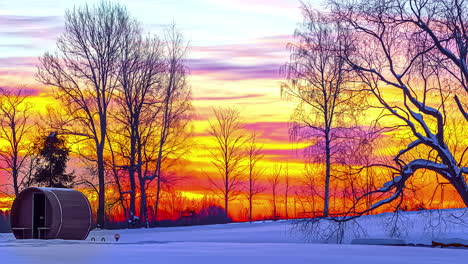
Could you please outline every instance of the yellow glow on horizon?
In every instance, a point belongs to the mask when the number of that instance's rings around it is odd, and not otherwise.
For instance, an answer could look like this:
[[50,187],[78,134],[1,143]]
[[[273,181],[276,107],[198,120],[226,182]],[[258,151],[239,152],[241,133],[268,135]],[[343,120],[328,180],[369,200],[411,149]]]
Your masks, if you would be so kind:
[[206,197],[207,197],[207,195],[195,192],[189,191],[181,191],[181,195],[184,197],[191,199],[198,200],[200,200]]

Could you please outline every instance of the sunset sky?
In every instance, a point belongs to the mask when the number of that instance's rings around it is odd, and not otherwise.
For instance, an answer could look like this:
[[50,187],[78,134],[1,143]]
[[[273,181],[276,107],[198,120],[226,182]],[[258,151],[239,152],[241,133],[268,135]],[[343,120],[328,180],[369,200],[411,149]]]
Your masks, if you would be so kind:
[[[178,186],[187,196],[200,197],[207,192],[206,178],[205,173],[212,173],[214,169],[210,162],[208,150],[215,145],[207,130],[208,120],[213,119],[212,108],[216,106],[237,106],[241,111],[242,120],[246,130],[255,132],[260,135],[260,143],[264,143],[265,167],[272,168],[275,164],[287,162],[293,181],[303,174],[304,162],[301,149],[307,145],[299,144],[293,146],[288,135],[288,123],[296,102],[286,101],[280,94],[280,82],[283,80],[279,72],[280,66],[288,61],[289,53],[286,46],[292,39],[293,32],[302,19],[299,0],[122,0],[118,2],[125,5],[132,16],[139,20],[147,33],[160,35],[165,27],[174,23],[190,45],[190,51],[187,62],[190,69],[190,77],[189,82],[192,89],[195,117],[193,122],[195,146],[178,172],[191,179]],[[42,112],[48,104],[54,103],[50,88],[45,87],[35,80],[34,76],[39,57],[45,52],[54,50],[57,38],[63,31],[65,10],[85,3],[92,4],[99,1],[71,0],[20,0],[12,1],[0,0],[0,87],[23,87],[28,91],[37,110]],[[374,151],[380,155],[393,155],[398,146],[390,144],[393,149],[386,147]],[[321,0],[310,1],[316,8],[321,9]],[[392,139],[388,137],[386,141],[387,146]],[[395,94],[396,101],[402,98]]]
[[[297,0],[251,0],[222,1],[210,0],[154,1],[135,0],[119,2],[127,6],[129,12],[141,22],[147,32],[160,34],[164,26],[174,22],[190,44],[189,65],[191,73],[190,82],[192,89],[197,120],[195,124],[196,140],[197,144],[209,144],[206,134],[206,127],[213,106],[227,105],[239,107],[247,129],[256,131],[261,134],[268,158],[272,160],[291,160],[299,158],[292,150],[288,136],[287,125],[294,104],[281,99],[279,86],[280,80],[279,67],[289,59],[286,47],[297,24],[301,21],[300,4]],[[62,1],[56,0],[32,1],[2,1],[0,15],[0,86],[13,87],[20,85],[27,87],[33,95],[36,107],[43,108],[50,100],[50,91],[35,80],[34,75],[39,55],[54,49],[56,40],[63,30],[65,10],[84,3],[93,3],[97,1]],[[206,159],[201,158],[201,162],[206,164]],[[194,161],[199,159],[193,156]]]
[[[166,0],[155,1],[144,0],[119,1],[126,6],[132,16],[138,19],[148,33],[160,34],[164,27],[174,22],[191,46],[188,61],[191,75],[190,79],[196,115],[194,123],[196,149],[189,158],[190,162],[182,169],[184,173],[195,178],[203,178],[202,171],[207,172],[213,169],[209,163],[207,149],[213,144],[207,133],[207,121],[212,117],[212,106],[237,106],[241,111],[243,121],[247,130],[255,131],[261,135],[260,143],[264,143],[267,166],[280,162],[290,161],[289,168],[293,176],[304,168],[299,152],[294,151],[288,136],[288,122],[294,104],[281,99],[279,86],[281,79],[278,68],[288,60],[287,45],[296,26],[301,21],[300,2],[296,0],[236,0],[228,1],[206,0],[182,0],[178,1]],[[7,87],[25,86],[31,94],[36,108],[40,110],[53,101],[50,90],[36,81],[34,76],[38,59],[44,52],[54,50],[57,37],[63,32],[65,10],[85,3],[92,4],[98,1],[30,0],[3,1],[0,5],[0,86]],[[189,183],[185,190],[201,193],[206,192],[204,184],[198,186]]]

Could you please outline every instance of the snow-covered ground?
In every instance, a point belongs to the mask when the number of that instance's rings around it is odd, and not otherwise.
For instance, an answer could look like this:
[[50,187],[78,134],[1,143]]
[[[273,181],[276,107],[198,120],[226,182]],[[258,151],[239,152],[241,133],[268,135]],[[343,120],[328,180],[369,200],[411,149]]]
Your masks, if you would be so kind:
[[[468,249],[450,249],[418,247],[383,246],[340,244],[324,244],[321,236],[313,234],[306,236],[292,228],[291,223],[286,221],[272,222],[238,223],[223,225],[144,229],[124,230],[93,230],[86,241],[38,240],[15,240],[11,234],[0,234],[0,262],[5,263],[127,263],[201,263],[205,264],[216,263],[256,264],[263,263],[344,263],[348,264],[359,263],[448,263],[452,264],[468,263]],[[463,222],[468,222],[468,214],[463,210],[443,210],[445,211],[417,212],[404,213],[398,220],[396,230],[390,219],[396,215],[388,214],[361,217],[357,223],[351,224],[345,229],[344,243],[348,243],[354,238],[383,238],[398,237],[409,243],[429,243],[433,240],[443,240],[449,238],[468,239],[468,227]],[[318,228],[324,228],[323,233],[328,234],[334,227],[322,223]],[[117,243],[113,241],[114,233],[119,233],[121,237]],[[104,237],[107,242],[99,242]],[[316,227],[312,232],[318,231]],[[91,241],[93,237],[97,242]]]

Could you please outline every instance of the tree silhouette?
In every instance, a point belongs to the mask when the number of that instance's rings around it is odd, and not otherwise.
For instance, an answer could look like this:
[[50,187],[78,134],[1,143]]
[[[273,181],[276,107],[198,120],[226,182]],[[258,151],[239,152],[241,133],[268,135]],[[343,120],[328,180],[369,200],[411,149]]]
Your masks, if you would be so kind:
[[5,171],[11,178],[15,196],[17,196],[21,190],[26,185],[27,177],[23,172],[26,166],[29,154],[29,144],[27,138],[31,131],[32,127],[30,120],[33,106],[28,100],[27,95],[21,87],[17,89],[9,89],[0,87],[0,140],[4,143],[0,147],[0,161],[4,164],[0,169]]
[[242,125],[240,117],[240,111],[236,108],[226,107],[212,108],[217,120],[209,121],[209,133],[216,141],[216,146],[214,150],[210,151],[212,159],[211,163],[215,166],[218,177],[208,176],[208,180],[215,189],[213,191],[218,197],[224,200],[225,215],[229,218],[229,202],[235,199],[240,193],[239,188],[243,171],[242,163],[244,156],[243,149],[245,142],[245,136],[242,130]]
[[57,50],[53,52],[47,52],[39,59],[40,63],[38,67],[37,79],[45,85],[53,87],[55,96],[63,103],[64,114],[52,126],[63,134],[68,134],[90,143],[94,149],[93,158],[88,154],[82,154],[82,158],[86,160],[92,160],[98,181],[98,194],[97,225],[103,227],[105,223],[105,177],[105,151],[108,129],[109,110],[118,82],[118,76],[121,71],[120,56],[128,34],[134,29],[135,22],[124,6],[117,3],[103,1],[95,5],[82,5],[66,11],[65,16],[65,27],[64,31],[57,41]]
[[[367,193],[359,198],[363,202],[368,195],[381,195],[378,201],[360,214],[368,212],[386,204],[403,199],[409,178],[420,172],[433,172],[444,178],[446,183],[452,185],[467,207],[468,205],[468,165],[466,155],[468,147],[459,140],[466,138],[464,131],[468,115],[465,110],[468,90],[468,45],[465,31],[468,6],[463,1],[453,0],[442,1],[432,0],[413,0],[409,1],[397,0],[386,1],[352,0],[334,1],[330,0],[333,16],[345,26],[350,27],[350,37],[353,41],[344,57],[363,85],[363,89],[368,90],[388,116],[398,121],[399,133],[405,133],[410,140],[393,156],[394,165],[374,164],[374,166],[390,168],[393,172],[393,179],[385,183],[383,187]],[[394,99],[400,97],[399,102]]]
[[36,171],[33,177],[33,182],[48,187],[68,188],[72,186],[75,176],[71,173],[69,174],[65,173],[66,169],[66,164],[69,159],[69,149],[66,147],[65,140],[58,137],[58,132],[53,132],[41,139],[37,146],[37,152],[39,157]]
[[348,66],[343,58],[347,48],[346,29],[332,20],[325,14],[315,10],[308,4],[304,3],[302,7],[304,22],[294,31],[295,41],[289,44],[290,52],[290,61],[283,66],[282,70],[286,78],[281,87],[281,92],[284,97],[298,102],[292,116],[292,128],[290,132],[293,139],[299,141],[311,142],[318,147],[317,140],[322,146],[315,148],[308,149],[305,154],[318,159],[314,163],[325,163],[323,198],[323,216],[328,216],[329,212],[330,188],[332,178],[336,176],[332,171],[332,165],[336,163],[334,155],[343,136],[339,133],[345,129],[350,129],[347,122],[354,114],[356,109],[362,108],[364,100],[352,89],[350,72]]

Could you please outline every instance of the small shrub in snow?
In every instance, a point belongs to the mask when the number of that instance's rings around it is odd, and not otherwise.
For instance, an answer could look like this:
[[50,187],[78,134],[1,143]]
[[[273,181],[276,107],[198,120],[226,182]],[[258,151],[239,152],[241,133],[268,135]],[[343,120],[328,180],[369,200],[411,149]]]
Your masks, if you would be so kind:
[[397,210],[396,212],[388,214],[389,217],[383,218],[383,225],[385,228],[386,233],[388,237],[393,238],[403,238],[408,237],[408,235],[410,231],[413,227],[413,223],[410,218],[406,215],[405,215],[403,211]]
[[310,219],[304,219],[293,221],[293,229],[299,231],[304,235],[304,239],[309,242],[338,243],[338,244],[347,243],[354,238],[358,238],[367,237],[367,231],[355,219],[343,222],[336,218],[314,218]]

